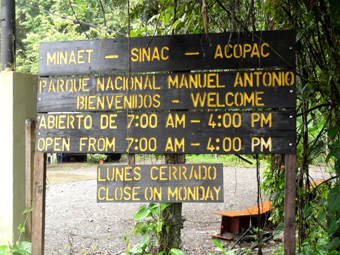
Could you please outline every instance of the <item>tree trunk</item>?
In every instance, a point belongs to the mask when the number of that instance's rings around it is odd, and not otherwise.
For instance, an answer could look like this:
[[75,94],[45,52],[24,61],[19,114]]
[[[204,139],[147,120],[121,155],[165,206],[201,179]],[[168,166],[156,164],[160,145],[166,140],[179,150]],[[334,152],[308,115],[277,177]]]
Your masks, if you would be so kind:
[[[162,234],[161,240],[162,240],[161,246],[161,250],[166,252],[167,254],[171,248],[175,248],[180,249],[181,241],[181,229],[183,228],[182,211],[182,203],[173,203],[168,207],[164,210],[163,214],[166,224],[163,229]],[[185,154],[167,154],[166,157],[166,164],[185,164]]]

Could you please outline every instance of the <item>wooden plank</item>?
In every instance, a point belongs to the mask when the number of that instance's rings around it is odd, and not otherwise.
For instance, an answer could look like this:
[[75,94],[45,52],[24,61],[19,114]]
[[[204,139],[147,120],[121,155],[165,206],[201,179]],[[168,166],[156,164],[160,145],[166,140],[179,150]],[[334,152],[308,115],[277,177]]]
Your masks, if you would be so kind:
[[218,132],[211,129],[209,132],[196,133],[180,132],[171,135],[164,133],[155,131],[155,135],[147,136],[141,133],[137,134],[132,137],[123,135],[104,137],[101,135],[96,138],[91,136],[94,132],[83,137],[76,137],[69,135],[62,137],[55,135],[40,137],[37,140],[36,151],[43,152],[82,153],[162,153],[167,153],[171,154],[176,153],[209,154],[259,154],[296,153],[295,142],[295,131],[288,131],[283,134],[272,133],[255,136],[251,134],[241,136],[224,134],[223,131]]
[[223,164],[168,164],[166,165],[135,165],[131,166],[117,165],[104,165],[98,166],[97,189],[97,202],[169,202],[173,203],[190,202],[223,202],[224,198],[223,187]]
[[[33,155],[34,149],[34,144],[33,142],[34,138],[35,124],[35,120],[27,119],[25,122],[25,197],[26,195],[25,201],[25,205],[27,210],[32,207],[32,187],[33,171],[34,159]],[[32,214],[30,213],[26,216],[28,217],[26,223],[25,227],[25,231],[30,239],[31,236],[32,230]]]
[[191,112],[185,111],[173,112],[156,112],[104,113],[68,113],[38,114],[37,128],[38,136],[43,136],[45,132],[50,134],[55,133],[59,135],[58,131],[65,131],[65,133],[79,133],[81,137],[85,131],[99,132],[106,135],[116,132],[122,133],[128,129],[130,134],[135,133],[142,129],[144,135],[155,132],[155,129],[166,129],[167,133],[175,132],[179,129],[182,132],[188,129],[194,132],[203,132],[209,130],[228,132],[246,133],[251,132],[255,135],[262,134],[264,130],[272,130],[272,132],[282,132],[286,130],[293,131],[295,127],[296,118],[294,110],[286,110],[284,111],[227,111]]
[[284,211],[284,255],[295,255],[295,237],[296,233],[295,231],[296,201],[296,162],[297,154],[289,154],[285,156],[285,188]]
[[[164,71],[174,71],[224,69],[279,67],[295,68],[295,32],[290,30],[284,31],[261,31],[247,34],[239,33],[227,33],[213,34],[140,37],[130,37],[130,48],[128,48],[128,38],[121,38],[81,41],[55,42],[41,43],[39,54],[39,76],[62,75],[92,74],[139,72]],[[131,68],[128,70],[129,55]]]
[[45,222],[45,210],[46,188],[46,154],[40,153],[35,153],[34,158],[34,169],[33,192],[33,201],[32,224],[32,254],[39,255],[44,255],[44,244]]
[[85,153],[83,152],[102,153],[221,153],[295,153],[295,111],[282,111],[280,112],[176,112],[132,113],[127,115],[123,113],[54,114],[44,114],[38,116],[36,151],[42,152]]
[[40,78],[38,89],[38,99],[37,106],[38,112],[78,112],[124,110],[137,110],[154,109],[158,110],[169,109],[204,109],[221,108],[226,109],[237,108],[241,109],[248,108],[284,108],[288,107],[295,108],[296,102],[295,74],[293,70],[270,71],[239,72],[199,73],[148,74],[131,75],[129,79],[127,75],[105,76],[74,77]]
[[271,201],[267,201],[262,203],[258,206],[254,206],[241,211],[227,211],[213,212],[213,214],[221,215],[220,233],[216,235],[211,234],[211,236],[227,240],[231,240],[235,237],[232,233],[238,233],[242,229],[248,229],[252,224],[252,227],[258,227],[259,223],[251,220],[257,218],[252,216],[256,216],[264,214],[269,212],[271,208]]
[[269,201],[265,201],[267,202],[261,203],[259,207],[257,205],[240,211],[227,211],[213,212],[213,214],[221,215],[229,217],[233,217],[248,216],[252,216],[266,213],[270,211],[271,207],[271,202]]

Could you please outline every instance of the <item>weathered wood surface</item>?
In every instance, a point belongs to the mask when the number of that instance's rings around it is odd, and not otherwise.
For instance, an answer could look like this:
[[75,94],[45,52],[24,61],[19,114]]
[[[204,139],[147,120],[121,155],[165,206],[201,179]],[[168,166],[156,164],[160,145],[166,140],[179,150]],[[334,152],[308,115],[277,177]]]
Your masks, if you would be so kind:
[[127,75],[105,76],[74,77],[40,78],[38,88],[38,95],[37,108],[38,112],[75,112],[126,110],[126,109],[137,110],[154,109],[158,110],[169,109],[206,109],[219,108],[228,109],[237,108],[241,109],[248,108],[284,108],[288,107],[295,108],[296,102],[295,72],[291,70],[275,71],[231,72],[206,73],[147,74],[131,75],[129,79]]
[[285,186],[284,209],[284,255],[295,255],[295,249],[296,245],[295,240],[296,233],[295,228],[296,206],[296,176],[297,158],[297,154],[289,154],[285,156]]
[[[131,72],[174,71],[224,69],[279,67],[295,67],[295,31],[263,31],[252,33],[228,33],[201,35],[187,35],[120,38],[96,40],[41,43],[39,55],[39,76],[62,75],[91,74],[120,73],[129,72],[128,68],[129,56],[130,56]],[[128,40],[130,40],[130,52],[128,52]]]
[[[35,120],[27,119],[25,122],[25,197],[26,195],[25,201],[25,205],[27,210],[28,210],[32,207],[33,195],[33,180],[34,158],[34,152],[35,124]],[[29,238],[28,240],[31,240],[32,226],[32,214],[28,213],[25,227],[25,231]]]
[[44,255],[44,244],[45,222],[45,212],[46,190],[46,154],[40,153],[35,153],[34,158],[34,169],[33,192],[33,201],[32,224],[32,254],[40,255]]
[[45,152],[55,152],[132,153],[219,153],[223,154],[234,153],[295,153],[295,111],[276,111],[274,112],[176,112],[132,113],[127,115],[122,113],[54,114],[43,114],[38,116],[36,151]]
[[173,203],[188,202],[223,202],[224,198],[223,185],[223,164],[168,164],[166,165],[135,165],[131,166],[117,165],[104,165],[98,166],[97,187],[97,202],[169,202]]

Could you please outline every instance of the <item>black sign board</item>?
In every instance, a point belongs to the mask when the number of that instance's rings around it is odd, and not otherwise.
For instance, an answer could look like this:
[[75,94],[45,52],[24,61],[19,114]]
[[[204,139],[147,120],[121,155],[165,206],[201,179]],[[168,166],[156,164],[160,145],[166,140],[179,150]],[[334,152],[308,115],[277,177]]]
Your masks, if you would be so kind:
[[155,74],[103,76],[75,77],[41,78],[39,79],[37,112],[79,112],[125,110],[146,110],[180,109],[243,108],[276,108],[295,107],[296,101],[295,74],[290,70],[283,70],[279,71],[226,72],[196,73]]
[[114,153],[218,153],[222,154],[237,153],[295,153],[295,111],[253,112],[235,112],[174,112],[116,113],[96,113],[46,114],[38,115],[36,147],[37,151],[41,152]]
[[121,165],[106,165],[98,166],[97,179],[97,202],[169,202],[173,203],[192,202],[224,202],[223,181],[223,164],[168,164],[166,165],[135,165],[131,166]]
[[184,35],[124,38],[78,41],[40,43],[39,56],[39,76],[62,75],[97,74],[140,72],[165,71],[210,70],[249,68],[295,68],[295,31],[261,31],[253,33],[226,33],[202,35]]

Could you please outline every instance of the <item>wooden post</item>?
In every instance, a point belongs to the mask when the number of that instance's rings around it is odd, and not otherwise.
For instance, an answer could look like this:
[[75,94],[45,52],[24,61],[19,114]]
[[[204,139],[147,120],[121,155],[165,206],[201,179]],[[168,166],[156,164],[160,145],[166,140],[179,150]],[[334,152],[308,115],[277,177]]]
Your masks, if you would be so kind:
[[54,168],[57,164],[57,154],[56,153],[52,153],[52,160],[51,164]]
[[128,165],[135,165],[135,154],[128,154]]
[[[35,121],[28,118],[25,122],[25,198],[25,204],[27,211],[32,205],[32,184],[33,164],[33,145],[35,126]],[[26,223],[25,228],[28,239],[30,240],[32,232],[32,215],[33,214],[29,213]]]
[[[183,228],[182,211],[182,203],[172,203],[164,212],[164,218],[170,223],[169,226],[169,234],[167,238],[168,239],[162,239],[167,241],[166,244],[166,254],[168,253],[171,248],[175,248],[180,249],[181,241],[181,229]],[[186,158],[185,159],[185,154],[167,154],[166,157],[166,164],[185,164]],[[184,72],[188,73],[191,71],[186,71]],[[166,235],[166,231],[162,234]],[[182,112],[187,110],[181,110]]]
[[[164,230],[163,236],[163,240],[165,240],[165,244],[162,246],[166,246],[161,250],[167,249],[166,254],[171,248],[175,248],[179,249],[180,248],[181,240],[181,229],[183,224],[182,217],[182,203],[172,203],[164,212],[164,216],[169,225],[169,234]],[[166,156],[166,163],[169,164],[184,164],[185,162],[185,154],[169,154],[167,155]]]
[[296,161],[297,157],[296,154],[286,154],[285,157],[285,189],[284,212],[284,255],[294,255],[296,246],[295,241],[295,226],[296,204]]
[[35,153],[34,158],[34,169],[33,192],[33,201],[32,224],[32,254],[37,255],[44,255],[44,243],[45,221],[45,215],[46,181],[46,154],[42,153]]

